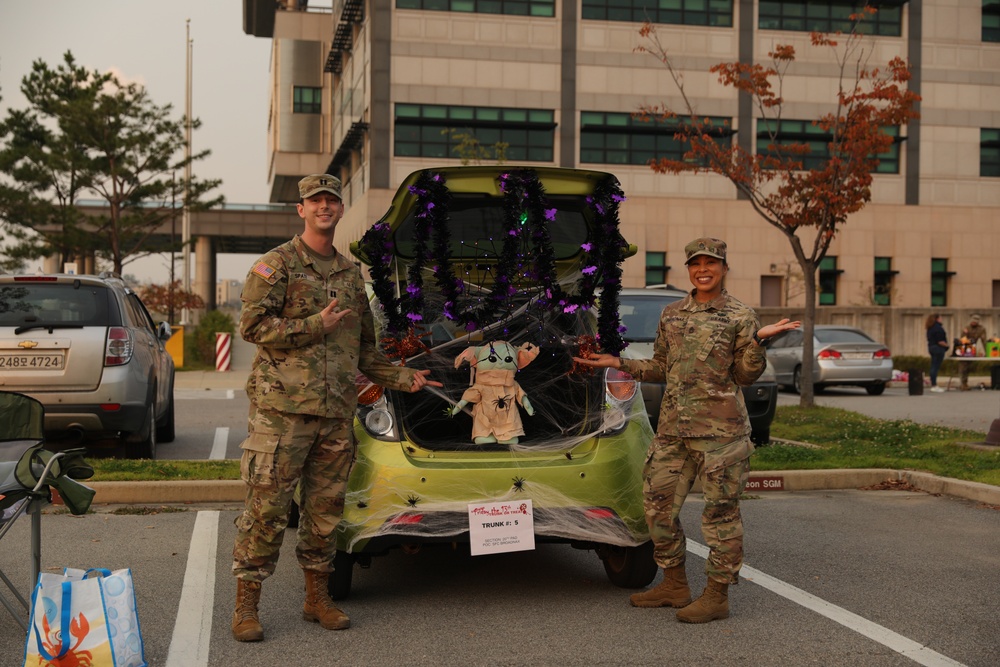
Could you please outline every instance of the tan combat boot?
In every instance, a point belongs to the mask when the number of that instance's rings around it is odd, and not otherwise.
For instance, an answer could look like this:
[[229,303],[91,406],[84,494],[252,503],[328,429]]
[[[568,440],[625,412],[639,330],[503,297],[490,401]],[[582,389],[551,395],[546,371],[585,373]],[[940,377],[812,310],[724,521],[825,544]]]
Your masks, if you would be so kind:
[[235,609],[232,620],[232,630],[234,638],[238,641],[245,642],[259,641],[263,639],[263,630],[258,617],[258,606],[261,590],[261,583],[238,579],[237,597]]
[[678,621],[689,623],[705,623],[715,620],[729,618],[728,591],[729,584],[709,579],[706,588],[699,598],[689,605],[679,610],[676,615]]
[[676,608],[683,607],[691,603],[691,595],[686,576],[684,564],[670,568],[665,568],[663,580],[659,585],[653,588],[630,596],[630,601],[633,606],[640,607],[663,607],[668,606]]
[[324,629],[331,630],[346,629],[350,627],[350,619],[344,612],[337,608],[329,595],[328,589],[329,573],[307,570],[303,570],[305,576],[306,596],[303,612],[303,618],[308,621],[319,622]]

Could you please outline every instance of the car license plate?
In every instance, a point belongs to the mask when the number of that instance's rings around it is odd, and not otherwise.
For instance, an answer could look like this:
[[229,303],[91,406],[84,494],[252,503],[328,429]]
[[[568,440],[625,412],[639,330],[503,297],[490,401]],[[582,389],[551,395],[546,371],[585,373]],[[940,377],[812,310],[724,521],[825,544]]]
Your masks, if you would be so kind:
[[13,370],[63,370],[63,355],[59,354],[0,354],[0,369]]
[[868,352],[843,352],[843,358],[848,359],[856,360],[865,359],[872,359],[872,354]]

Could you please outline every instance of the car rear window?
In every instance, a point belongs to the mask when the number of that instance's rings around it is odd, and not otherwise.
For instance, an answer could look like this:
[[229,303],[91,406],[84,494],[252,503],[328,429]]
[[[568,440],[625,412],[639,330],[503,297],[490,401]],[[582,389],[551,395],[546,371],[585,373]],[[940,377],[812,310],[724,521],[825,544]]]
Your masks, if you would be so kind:
[[18,326],[28,323],[51,324],[69,324],[83,326],[105,326],[109,324],[107,288],[103,286],[78,283],[19,283],[0,285],[0,326]]
[[622,323],[627,329],[624,335],[625,340],[632,342],[654,342],[657,333],[659,321],[664,307],[679,299],[673,296],[667,297],[650,295],[646,296],[631,296],[621,295],[620,299],[619,312]]
[[[451,256],[456,260],[469,259],[494,259],[499,256],[505,239],[503,199],[483,194],[454,194],[448,206]],[[581,197],[548,196],[548,204],[558,210],[554,220],[545,224],[549,234],[555,260],[569,259],[581,252],[581,245],[587,241],[588,235],[587,219],[584,212],[585,203]],[[410,213],[395,232],[394,239],[397,256],[409,259],[416,257],[416,240],[418,236],[414,228],[415,213]]]
[[874,342],[871,338],[859,331],[851,330],[827,329],[825,330],[815,330],[814,334],[817,341],[825,344],[834,343],[865,343]]

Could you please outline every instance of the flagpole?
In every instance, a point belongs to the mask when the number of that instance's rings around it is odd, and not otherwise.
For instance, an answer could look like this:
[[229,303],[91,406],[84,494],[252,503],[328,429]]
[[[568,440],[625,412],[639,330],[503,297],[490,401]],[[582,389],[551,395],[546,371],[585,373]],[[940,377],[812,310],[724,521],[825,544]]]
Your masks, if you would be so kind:
[[[189,295],[191,291],[191,222],[190,199],[192,132],[192,84],[193,42],[190,37],[190,19],[186,19],[186,89],[185,112],[185,176],[184,201],[182,222],[183,264],[183,290]],[[185,306],[182,312],[181,325],[188,325],[190,316],[189,309]]]

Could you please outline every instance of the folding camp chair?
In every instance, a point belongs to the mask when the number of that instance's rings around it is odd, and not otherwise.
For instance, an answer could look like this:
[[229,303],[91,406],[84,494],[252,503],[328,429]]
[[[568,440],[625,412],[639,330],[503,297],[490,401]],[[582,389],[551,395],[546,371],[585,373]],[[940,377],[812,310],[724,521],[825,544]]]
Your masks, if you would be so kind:
[[[43,449],[44,408],[40,402],[23,394],[0,391],[0,541],[4,538],[21,515],[31,514],[31,546],[32,586],[37,582],[41,563],[41,508],[52,501],[51,485],[57,489],[68,509],[74,514],[85,514],[89,508],[94,495],[94,490],[80,483],[76,479],[88,479],[94,472],[82,457],[84,449],[76,449],[53,453]],[[29,608],[28,600],[16,588],[6,573],[0,570],[0,579],[27,614]],[[17,621],[27,630],[27,619],[0,589],[0,601]]]

